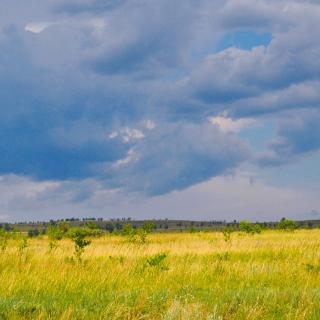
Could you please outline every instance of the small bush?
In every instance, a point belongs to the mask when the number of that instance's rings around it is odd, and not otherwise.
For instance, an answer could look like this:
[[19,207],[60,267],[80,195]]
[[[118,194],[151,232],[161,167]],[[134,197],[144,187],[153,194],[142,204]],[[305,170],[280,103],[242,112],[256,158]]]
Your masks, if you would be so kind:
[[156,227],[154,222],[145,222],[142,227],[143,230],[148,234],[152,232],[155,228]]
[[293,230],[297,229],[297,225],[294,221],[289,219],[283,218],[278,224],[278,228],[285,231],[295,231]]
[[155,255],[148,258],[147,259],[147,264],[152,267],[156,267],[162,270],[167,270],[169,269],[167,265],[164,262],[164,261],[167,257],[167,254],[165,253],[159,253]]
[[91,241],[86,239],[87,236],[89,235],[87,230],[82,228],[73,228],[69,230],[69,235],[71,239],[74,243],[74,249],[75,247],[74,255],[76,259],[77,259],[80,263],[82,259],[82,255],[86,246],[88,246],[91,242]]
[[66,221],[60,221],[57,226],[61,231],[64,235],[65,234],[69,231],[70,227],[70,223]]
[[0,229],[0,249],[3,253],[7,248],[9,235],[4,229]]
[[262,230],[261,226],[258,224],[254,224],[246,220],[241,220],[239,226],[240,231],[244,232],[248,234],[252,234],[258,233],[260,234]]
[[233,231],[233,229],[229,227],[227,227],[222,230],[222,231],[224,239],[225,242],[229,242],[231,239],[231,234]]
[[129,242],[139,242],[143,244],[146,243],[146,239],[148,234],[151,233],[155,226],[153,222],[147,222],[140,228],[134,229],[132,225],[129,223],[125,224],[123,228],[122,233],[123,235],[127,236]]
[[40,231],[37,229],[31,229],[29,230],[28,231],[28,237],[32,238],[34,237],[38,237],[40,235]]
[[49,250],[52,251],[52,250],[57,248],[58,244],[58,241],[62,239],[64,234],[62,230],[58,227],[51,225],[50,225],[47,230],[47,234],[49,239]]
[[318,272],[316,273],[320,272],[320,264],[315,265],[310,263],[307,263],[306,266],[307,271],[310,272]]
[[23,236],[20,235],[18,239],[18,249],[20,261],[21,264],[24,253],[26,250],[28,246],[28,241],[27,237]]
[[94,230],[99,229],[99,227],[97,223],[93,221],[89,221],[86,223],[86,227],[89,229]]

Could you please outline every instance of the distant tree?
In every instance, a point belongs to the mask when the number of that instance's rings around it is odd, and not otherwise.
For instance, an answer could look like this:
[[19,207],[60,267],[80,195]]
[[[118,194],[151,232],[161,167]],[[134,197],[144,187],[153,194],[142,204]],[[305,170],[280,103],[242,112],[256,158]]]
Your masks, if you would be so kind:
[[115,228],[118,230],[122,230],[123,228],[122,224],[118,222],[115,224]]
[[133,234],[134,233],[134,229],[132,225],[133,224],[127,223],[123,225],[122,231],[123,235],[129,236]]
[[282,230],[291,231],[295,231],[293,230],[297,229],[297,225],[295,221],[289,219],[283,218],[282,218],[280,222],[278,224],[278,228]]
[[248,233],[251,233],[252,231],[252,223],[246,220],[241,220],[243,221],[240,221],[239,227],[240,231]]
[[32,238],[33,237],[38,237],[40,233],[40,232],[39,230],[35,228],[36,229],[32,229],[28,230],[28,237]]
[[241,222],[240,220],[239,227],[240,231],[250,234],[261,233],[261,226],[258,224],[254,224],[246,220],[242,220]]
[[89,221],[86,223],[86,227],[93,230],[95,229],[99,229],[99,227],[97,223],[93,221]]
[[58,224],[58,228],[65,234],[69,231],[70,227],[70,223],[66,221],[59,221]]
[[13,230],[13,228],[10,224],[6,223],[5,223],[3,227],[5,231],[9,232]]
[[152,222],[148,221],[150,222],[145,222],[142,227],[143,230],[147,233],[151,233],[155,228],[155,224],[156,223]]
[[106,230],[111,233],[114,231],[114,227],[113,224],[109,223],[107,223],[105,227]]

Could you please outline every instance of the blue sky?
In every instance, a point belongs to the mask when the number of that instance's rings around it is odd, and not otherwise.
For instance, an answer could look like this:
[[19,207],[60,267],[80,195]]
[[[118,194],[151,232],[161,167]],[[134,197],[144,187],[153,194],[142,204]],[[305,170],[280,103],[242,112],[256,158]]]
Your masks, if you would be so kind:
[[81,0],[31,1],[3,0],[0,5],[0,201],[1,205],[0,220],[14,221],[86,216],[150,218],[229,219],[274,220],[285,216],[299,219],[320,218],[319,180],[320,118],[320,42],[317,37],[320,30],[320,6],[317,1],[257,0],[183,0]]

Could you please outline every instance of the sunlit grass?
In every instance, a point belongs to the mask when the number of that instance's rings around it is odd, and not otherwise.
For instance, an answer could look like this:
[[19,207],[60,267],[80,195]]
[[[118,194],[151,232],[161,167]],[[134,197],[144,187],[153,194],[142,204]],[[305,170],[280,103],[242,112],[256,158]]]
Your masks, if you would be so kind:
[[[6,251],[0,254],[0,319],[291,319],[320,319],[320,269],[315,266],[320,266],[320,230],[302,230],[293,232],[265,231],[261,234],[252,236],[233,232],[230,242],[224,240],[222,233],[197,233],[153,234],[148,236],[146,244],[128,243],[124,237],[110,235],[92,240],[91,245],[86,248],[81,264],[72,259],[73,245],[71,241],[66,239],[59,242],[58,248],[50,252],[47,238],[29,240],[28,246],[23,253],[19,252],[17,240],[10,240]],[[149,259],[160,253],[166,253],[166,258]]]

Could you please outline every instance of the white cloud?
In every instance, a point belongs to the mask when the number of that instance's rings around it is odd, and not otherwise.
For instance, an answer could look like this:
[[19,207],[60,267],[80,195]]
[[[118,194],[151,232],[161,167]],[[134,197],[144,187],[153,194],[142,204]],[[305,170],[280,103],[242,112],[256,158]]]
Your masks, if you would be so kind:
[[131,148],[127,153],[126,157],[123,158],[116,161],[113,166],[114,168],[118,168],[120,167],[128,164],[136,159],[136,156],[134,148]]
[[151,120],[146,120],[145,123],[146,128],[149,130],[153,130],[156,126],[155,122]]
[[244,129],[249,127],[257,123],[257,120],[252,119],[248,118],[249,119],[243,118],[237,119],[233,119],[226,117],[222,116],[219,116],[215,117],[210,117],[209,120],[212,124],[217,125],[222,132],[227,133],[237,133]]
[[47,22],[31,22],[27,24],[24,29],[25,29],[25,31],[38,34],[45,30],[45,29],[51,25],[51,23]]
[[108,136],[109,139],[114,139],[118,137],[121,137],[121,140],[124,142],[122,143],[127,143],[131,142],[135,140],[139,140],[144,138],[146,136],[145,135],[140,129],[125,127],[118,130],[119,131],[114,131],[110,134]]
[[[2,211],[0,215],[0,220],[10,221],[33,220],[48,220],[52,218],[92,216],[101,216],[105,218],[118,217],[132,217],[138,219],[160,218],[209,220],[218,219],[231,221],[235,219],[249,219],[255,221],[264,221],[279,220],[282,216],[298,219],[305,219],[314,218],[316,212],[320,212],[319,190],[296,189],[291,187],[283,187],[267,184],[253,173],[243,173],[239,172],[235,175],[218,177],[206,182],[195,185],[185,190],[172,192],[168,194],[150,198],[146,198],[140,195],[122,193],[121,189],[111,189],[94,180],[89,181],[67,182],[53,185],[49,182],[37,182],[30,179],[16,176],[0,177],[0,200],[2,204]],[[34,189],[31,193],[25,195],[25,188]]]

